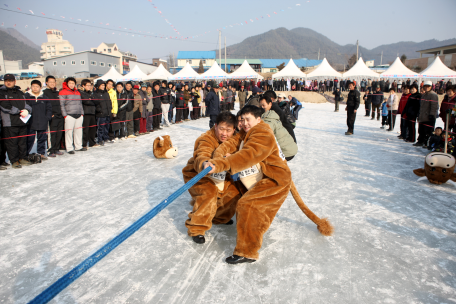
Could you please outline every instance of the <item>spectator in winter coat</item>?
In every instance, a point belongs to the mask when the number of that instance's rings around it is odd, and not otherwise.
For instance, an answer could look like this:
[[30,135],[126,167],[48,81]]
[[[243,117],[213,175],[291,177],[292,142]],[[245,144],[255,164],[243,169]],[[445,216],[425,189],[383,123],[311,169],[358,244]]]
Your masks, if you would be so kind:
[[52,117],[49,123],[50,135],[50,141],[51,143],[49,149],[49,157],[56,157],[56,155],[63,155],[63,153],[59,151],[60,149],[60,145],[64,132],[64,118],[63,118],[60,105],[59,92],[56,88],[56,80],[54,76],[46,76],[46,83],[47,89],[43,90],[44,95],[49,99],[52,106]]
[[189,85],[185,85],[183,92],[184,98],[184,104],[183,115],[183,119],[184,121],[188,121],[191,120],[187,117],[189,117],[189,105],[191,98],[190,92],[188,86]]
[[125,129],[126,124],[125,122],[126,118],[127,110],[131,101],[128,97],[128,93],[124,90],[123,86],[124,85],[120,82],[116,84],[116,97],[118,105],[118,109],[116,117],[117,117],[118,123],[118,130],[114,132],[115,134],[114,136],[121,140],[125,140],[127,139]]
[[334,96],[335,104],[335,111],[333,112],[339,112],[339,106],[341,98],[341,93],[339,87],[337,87],[334,93],[335,97]]
[[173,122],[174,114],[174,110],[176,102],[176,96],[175,87],[173,83],[169,82],[168,84],[169,94],[169,105],[168,114],[164,113],[163,115],[167,115],[168,119],[167,120],[169,124],[172,124]]
[[278,143],[284,155],[286,160],[289,161],[296,155],[298,151],[298,147],[292,136],[288,132],[283,126],[279,116],[274,110],[272,110],[273,103],[270,97],[266,95],[262,95],[260,98],[260,105],[265,111],[261,117],[271,128]]
[[133,111],[133,117],[134,121],[133,125],[127,125],[129,135],[130,134],[134,134],[135,136],[136,137],[140,135],[140,121],[143,108],[142,103],[142,98],[140,94],[139,93],[140,89],[139,85],[135,85],[133,88],[133,95],[134,103],[132,113]]
[[379,128],[383,129],[387,128],[384,126],[388,125],[388,110],[387,101],[384,101],[381,106],[382,114],[382,126]]
[[421,95],[418,91],[418,87],[415,83],[414,85],[410,86],[410,91],[411,95],[409,97],[406,105],[403,111],[407,117],[407,125],[408,135],[406,139],[407,142],[415,142],[416,136],[416,122],[419,112]]
[[112,103],[110,97],[105,88],[107,84],[102,80],[98,80],[95,86],[97,90],[93,93],[94,99],[98,100],[95,113],[97,121],[97,136],[99,145],[103,146],[105,142],[114,143],[113,141],[109,140],[109,129],[110,119],[112,108]]
[[4,97],[5,99],[1,101],[0,106],[2,121],[2,138],[5,143],[7,153],[13,168],[17,169],[22,167],[22,165],[32,165],[26,158],[27,150],[26,133],[27,135],[27,122],[22,121],[30,114],[33,114],[32,109],[25,99],[20,87],[16,86],[15,76],[12,74],[4,74],[4,85],[0,89],[0,96]]
[[176,88],[176,115],[175,122],[176,124],[181,123],[183,122],[183,118],[184,98],[184,94],[180,85],[179,84]]
[[[445,126],[446,126],[447,116],[447,111],[451,111],[454,107],[455,109],[456,99],[456,89],[455,87],[451,85],[447,85],[446,88],[446,94],[444,98],[440,107],[439,115],[441,118]],[[456,133],[456,127],[455,116],[452,116],[450,112],[450,119],[448,122],[448,131],[455,133]]]
[[[128,138],[136,138],[135,133],[135,123],[137,123],[137,131],[139,135],[139,120],[140,116],[136,117],[135,116],[134,105],[135,107],[134,94],[132,88],[133,88],[131,80],[125,84],[125,92],[127,93],[127,97],[129,101],[128,105],[125,107],[127,107],[126,116],[126,134]],[[139,113],[139,107],[135,110]]]
[[[171,90],[167,85],[167,81],[163,80],[161,83],[160,93],[161,97],[160,96],[161,104],[161,111],[160,120],[162,116],[164,121],[163,125],[167,127],[170,127],[170,123],[168,117],[169,112],[170,110],[171,94]],[[160,122],[161,124],[161,119]]]
[[27,126],[27,147],[27,158],[33,147],[35,140],[35,134],[37,138],[37,153],[41,155],[41,160],[47,160],[46,152],[46,148],[48,124],[52,117],[52,105],[51,103],[41,90],[41,83],[38,79],[31,82],[31,91],[25,94],[25,98],[27,99],[27,103],[31,106],[33,114],[31,117]]
[[241,110],[244,106],[245,105],[248,93],[245,89],[244,86],[241,86],[241,88],[239,92],[238,91],[239,104]]
[[401,133],[398,137],[399,139],[403,139],[405,140],[407,136],[407,130],[408,130],[407,126],[408,126],[407,122],[407,118],[405,110],[408,100],[411,94],[410,93],[410,88],[409,86],[405,86],[403,87],[403,91],[399,104],[398,111],[397,113],[401,115],[401,123],[400,125]]
[[84,113],[83,124],[83,137],[82,146],[85,147],[99,147],[99,144],[96,143],[95,140],[97,129],[96,111],[96,107],[100,101],[95,98],[92,89],[92,82],[88,79],[83,79],[81,82],[81,86],[82,90],[80,90]]
[[153,127],[154,131],[160,130],[163,129],[160,125],[162,120],[162,91],[160,88],[160,81],[159,83],[158,81],[153,84],[153,88],[152,92],[153,98],[152,103],[153,101],[153,113],[152,111],[153,119]]
[[[82,146],[82,128],[84,111],[83,110],[81,96],[80,92],[76,88],[76,80],[72,77],[68,77],[63,83],[63,87],[59,94],[62,114],[65,120],[65,139],[66,151],[70,154],[74,154],[74,151],[86,151],[87,149]],[[74,141],[74,147],[72,146]]]
[[380,114],[381,110],[380,107],[384,100],[384,96],[382,91],[381,90],[380,86],[376,86],[375,88],[375,92],[373,93],[371,97],[372,107],[372,116],[371,120],[374,120],[375,118],[375,111],[377,111],[377,120],[380,120]]
[[146,101],[142,103],[145,104],[146,116],[146,130],[145,134],[149,134],[149,133],[154,131],[153,126],[154,122],[154,118],[153,113],[154,106],[153,101],[154,103],[153,88],[149,85],[146,90]]
[[191,91],[191,95],[192,99],[191,99],[193,110],[191,114],[191,119],[194,120],[199,119],[199,105],[198,101],[200,98],[200,96],[197,91],[196,88],[192,88]]
[[109,95],[112,105],[112,106],[109,129],[109,139],[114,142],[116,142],[116,136],[115,132],[119,130],[120,129],[120,125],[116,122],[120,120],[117,117],[118,108],[117,93],[115,87],[115,83],[113,80],[109,79],[106,83],[106,89]]
[[421,96],[420,107],[420,111],[418,116],[419,128],[418,132],[419,136],[417,141],[418,145],[421,144],[423,147],[427,147],[427,141],[429,137],[432,133],[434,128],[438,110],[439,108],[438,97],[436,93],[432,91],[432,81],[426,81],[423,86],[425,93]]
[[369,89],[365,94],[364,93],[363,99],[365,103],[365,109],[366,113],[365,117],[370,117],[371,105],[371,93]]
[[221,111],[220,106],[220,102],[219,98],[218,93],[219,88],[216,86],[208,93],[205,101],[207,109],[206,108],[207,116],[208,114],[210,118],[209,127],[211,128],[215,125],[217,117],[217,116]]
[[347,121],[348,131],[344,134],[347,135],[353,135],[356,116],[357,110],[359,108],[360,102],[360,94],[358,90],[355,90],[355,86],[354,83],[349,83],[349,93],[347,99],[347,105],[345,109],[347,112]]
[[293,98],[290,94],[288,97],[288,98],[290,101],[290,105],[292,105],[294,107],[292,112],[295,119],[298,120],[298,116],[299,112],[302,108],[302,103],[294,97]]
[[141,105],[142,109],[141,114],[140,125],[139,134],[142,135],[146,134],[147,130],[147,119],[148,115],[147,108],[147,86],[145,83],[141,84],[141,91],[139,91],[139,95],[140,95],[142,99],[142,103]]
[[389,90],[390,94],[387,101],[388,113],[388,119],[389,129],[386,130],[388,131],[393,131],[395,126],[396,116],[398,110],[399,102],[396,94],[394,88],[390,88]]

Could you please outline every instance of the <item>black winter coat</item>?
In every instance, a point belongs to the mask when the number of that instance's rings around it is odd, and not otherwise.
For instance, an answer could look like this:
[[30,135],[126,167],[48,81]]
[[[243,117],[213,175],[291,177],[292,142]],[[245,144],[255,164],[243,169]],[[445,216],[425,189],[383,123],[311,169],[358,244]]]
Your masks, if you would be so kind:
[[96,113],[96,106],[101,102],[98,100],[92,100],[96,98],[94,98],[94,92],[92,91],[79,90],[79,91],[81,95],[82,103],[83,105],[84,115],[95,115]]
[[132,111],[134,108],[134,95],[132,90],[128,91],[129,90],[125,90],[126,94],[127,92],[127,97],[129,101],[126,107],[128,112]]
[[359,108],[360,102],[360,92],[356,90],[353,90],[349,92],[347,99],[347,106],[354,107],[355,111],[356,110]]
[[176,91],[176,99],[175,106],[178,108],[183,108],[184,104],[184,95],[182,91]]
[[48,89],[43,90],[44,95],[46,95],[48,99],[52,99],[50,100],[52,107],[52,115],[56,118],[63,118],[61,111],[60,101],[59,96],[59,91],[55,89],[53,90],[52,90],[48,88]]
[[25,97],[28,103],[32,109],[33,115],[32,113],[31,117],[28,122],[29,124],[29,128],[33,130],[47,131],[48,127],[48,123],[52,117],[52,105],[48,97],[42,93],[36,98],[33,94],[25,93]]
[[289,122],[286,115],[275,101],[272,104],[271,110],[275,111],[279,117],[281,122],[283,126],[293,138],[293,139],[296,143],[296,138],[293,130],[295,127],[296,126],[292,125],[290,121]]
[[99,100],[99,102],[96,107],[96,117],[107,117],[111,115],[112,107],[112,103],[109,94],[106,90],[98,90],[93,93],[93,98]]
[[170,104],[171,102],[171,89],[170,89],[167,87],[161,87],[159,91],[162,96],[161,98],[161,102],[164,104]]
[[407,101],[407,103],[403,111],[406,115],[407,119],[414,120],[416,120],[418,116],[420,110],[420,106],[421,94],[417,92],[417,93],[410,95]]
[[152,100],[153,104],[153,108],[156,109],[161,109],[161,106],[162,100],[160,96],[162,95],[162,92],[160,88],[157,92],[155,89],[152,89],[152,94],[153,98]]
[[371,101],[373,105],[378,105],[382,104],[383,100],[384,100],[384,96],[382,91],[381,90],[379,91],[374,91],[371,96]]
[[340,101],[340,95],[341,95],[340,91],[338,91],[336,90],[334,94],[335,96],[335,101]]
[[218,94],[217,95],[213,89],[211,89],[211,90],[207,95],[206,100],[205,98],[206,108],[207,106],[206,113],[208,115],[218,115],[220,112],[220,102]]
[[18,86],[12,88],[8,88],[5,86],[0,87],[0,107],[2,122],[3,127],[10,127],[25,126],[26,124],[20,118],[20,110],[28,110],[29,114],[32,114],[32,108],[26,101],[23,93]]
[[130,102],[134,102],[128,99],[128,95],[127,91],[123,90],[119,93],[120,92],[116,91],[117,96],[118,110],[116,117],[117,115],[118,120],[122,121],[126,120],[126,114],[128,105]]

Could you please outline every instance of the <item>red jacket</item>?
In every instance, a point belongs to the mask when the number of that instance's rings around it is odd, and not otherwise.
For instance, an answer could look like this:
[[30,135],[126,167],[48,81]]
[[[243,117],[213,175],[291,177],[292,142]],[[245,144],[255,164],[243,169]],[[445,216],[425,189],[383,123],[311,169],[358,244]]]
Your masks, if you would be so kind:
[[[449,101],[448,96],[449,95],[445,95],[440,108],[440,112],[439,115],[442,119],[445,124],[446,122],[446,115],[447,110],[452,109],[456,106],[456,93]],[[449,125],[454,125],[455,123],[455,117],[450,115],[450,118]]]
[[[409,94],[402,94],[398,108],[398,110],[397,114],[402,114],[402,113],[407,103],[409,96],[411,96],[410,92]],[[405,112],[404,115],[402,115],[402,117],[406,118]]]

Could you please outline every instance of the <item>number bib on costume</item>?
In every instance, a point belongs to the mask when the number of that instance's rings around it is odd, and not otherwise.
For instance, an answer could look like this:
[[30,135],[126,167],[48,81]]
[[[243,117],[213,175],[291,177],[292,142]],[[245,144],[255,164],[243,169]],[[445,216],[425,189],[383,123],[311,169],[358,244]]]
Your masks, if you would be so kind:
[[222,171],[224,172],[214,173],[209,176],[209,177],[214,183],[220,191],[223,191],[224,189],[224,183],[226,176],[226,171]]
[[[248,190],[250,190],[256,183],[262,179],[263,179],[263,174],[261,168],[262,167],[258,164],[255,165],[239,172],[239,177],[241,181]],[[244,145],[244,141],[242,141],[240,146],[240,150],[242,149]]]

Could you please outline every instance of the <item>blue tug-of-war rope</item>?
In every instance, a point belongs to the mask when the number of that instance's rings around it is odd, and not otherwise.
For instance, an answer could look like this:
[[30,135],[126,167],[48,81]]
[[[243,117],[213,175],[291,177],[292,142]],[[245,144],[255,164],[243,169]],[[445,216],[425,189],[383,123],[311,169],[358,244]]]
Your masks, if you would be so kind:
[[210,172],[211,168],[210,166],[202,171],[170,196],[144,215],[101,248],[50,286],[31,301],[29,302],[34,304],[39,303],[47,303],[78,278],[99,261],[107,255],[119,245],[154,217],[171,203],[182,194],[195,184],[202,178]]

